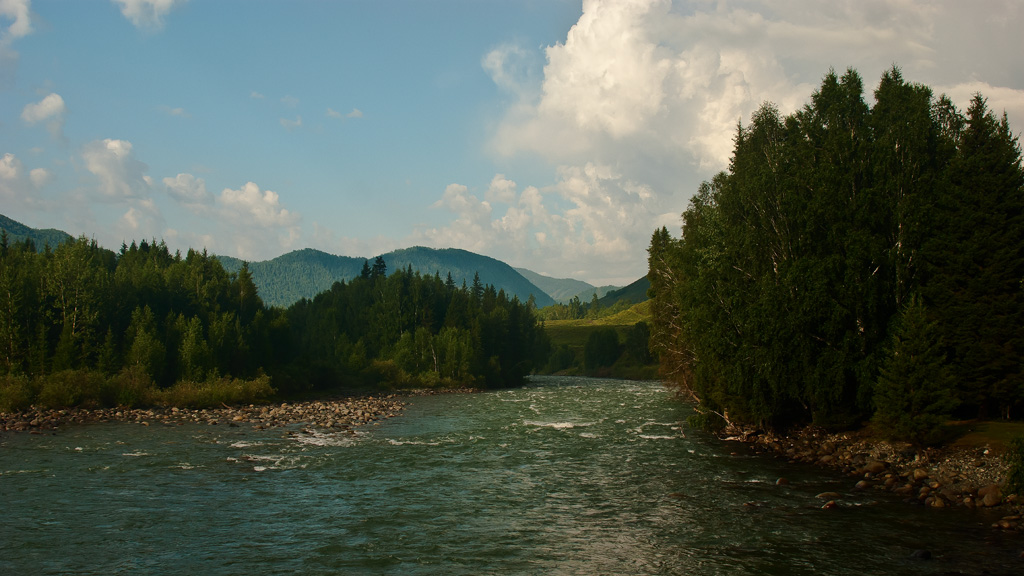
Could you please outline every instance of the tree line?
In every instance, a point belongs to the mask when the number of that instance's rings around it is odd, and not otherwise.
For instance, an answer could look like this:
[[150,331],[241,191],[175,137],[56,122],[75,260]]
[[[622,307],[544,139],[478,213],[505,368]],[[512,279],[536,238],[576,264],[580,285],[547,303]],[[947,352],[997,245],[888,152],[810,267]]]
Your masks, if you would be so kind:
[[130,405],[154,400],[151,392],[180,387],[183,383],[234,386],[245,384],[258,395],[273,393],[270,384],[283,394],[318,388],[388,385],[467,385],[492,387],[516,384],[547,356],[547,340],[527,306],[476,280],[471,288],[401,269],[389,275],[382,260],[365,264],[362,276],[285,310],[265,307],[245,265],[236,273],[227,273],[215,257],[193,250],[172,254],[162,241],[133,243],[114,253],[83,237],[39,250],[30,239],[13,243],[0,233],[0,409],[20,408],[42,399],[55,406],[85,403]]
[[907,82],[895,66],[882,76],[870,107],[864,100],[862,80],[855,70],[827,74],[807,105],[787,117],[767,102],[737,131],[729,169],[702,184],[683,215],[682,237],[674,239],[664,227],[653,234],[649,251],[653,342],[660,355],[663,373],[698,400],[706,421],[731,421],[776,428],[811,423],[840,429],[871,419],[890,435],[922,443],[932,442],[946,417],[1014,417],[1024,409],[1024,219],[1024,176],[1019,145],[1005,115],[998,119],[981,95],[975,95],[965,112],[924,85]]

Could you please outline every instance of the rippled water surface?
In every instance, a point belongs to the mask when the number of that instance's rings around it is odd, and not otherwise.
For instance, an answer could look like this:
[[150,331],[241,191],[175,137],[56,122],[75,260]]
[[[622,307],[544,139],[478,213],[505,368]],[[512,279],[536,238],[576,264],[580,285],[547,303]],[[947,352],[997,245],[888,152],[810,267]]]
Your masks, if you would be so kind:
[[[145,427],[120,423],[72,426],[53,435],[0,435],[0,574],[877,574],[1012,573],[1023,568],[1020,539],[978,528],[994,520],[984,512],[926,509],[894,501],[884,494],[851,492],[852,481],[810,468],[793,468],[778,460],[746,455],[746,447],[722,443],[684,426],[690,411],[656,383],[542,377],[518,390],[412,398],[403,415],[350,436],[199,425]],[[814,495],[827,490],[844,494],[839,510],[823,510]],[[933,553],[929,561],[910,558],[920,548]],[[780,475],[790,479],[790,486],[774,485]]]

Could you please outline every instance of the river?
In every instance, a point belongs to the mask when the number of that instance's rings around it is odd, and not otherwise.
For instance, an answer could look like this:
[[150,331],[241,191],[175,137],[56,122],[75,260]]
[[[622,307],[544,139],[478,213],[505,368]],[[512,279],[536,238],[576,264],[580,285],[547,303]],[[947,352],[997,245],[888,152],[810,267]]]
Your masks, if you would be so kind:
[[[851,574],[1013,573],[1023,567],[1020,538],[983,528],[994,520],[990,512],[925,508],[900,502],[886,493],[851,491],[853,481],[830,472],[749,454],[745,446],[725,443],[685,426],[690,409],[657,383],[546,377],[514,390],[412,397],[403,415],[360,430],[355,436],[191,424],[178,426],[113,423],[72,426],[50,435],[0,434],[0,574]],[[837,509],[823,510],[816,495],[829,490],[844,494]],[[929,561],[912,557],[916,550],[929,550]],[[785,476],[791,484],[776,487],[776,479]]]

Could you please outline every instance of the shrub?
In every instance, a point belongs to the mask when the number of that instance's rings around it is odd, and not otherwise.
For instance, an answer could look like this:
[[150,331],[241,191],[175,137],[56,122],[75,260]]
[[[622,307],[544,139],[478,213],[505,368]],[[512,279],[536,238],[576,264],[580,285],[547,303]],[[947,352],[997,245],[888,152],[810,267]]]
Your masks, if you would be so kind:
[[236,404],[249,404],[265,401],[276,393],[271,386],[269,376],[262,375],[252,380],[243,380],[224,377],[220,378],[211,378],[204,382],[180,381],[170,387],[156,392],[155,396],[159,403],[172,406],[197,409]]
[[1004,490],[1008,494],[1024,495],[1024,436],[1018,436],[1009,443],[1008,449],[1004,456],[1004,460],[1008,466],[1008,472]]
[[134,407],[152,405],[156,392],[152,380],[147,372],[140,367],[135,365],[122,369],[109,383],[107,398],[107,404],[130,408]]
[[29,408],[36,395],[30,380],[24,376],[6,375],[0,379],[0,412],[15,412],[24,410]]

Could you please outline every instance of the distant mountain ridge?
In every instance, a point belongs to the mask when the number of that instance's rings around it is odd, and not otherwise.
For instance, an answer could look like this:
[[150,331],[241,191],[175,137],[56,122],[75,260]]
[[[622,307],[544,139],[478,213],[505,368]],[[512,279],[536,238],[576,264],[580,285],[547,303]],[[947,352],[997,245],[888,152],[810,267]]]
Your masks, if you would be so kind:
[[[310,298],[328,289],[337,281],[348,281],[360,275],[364,261],[372,263],[375,258],[361,258],[337,256],[309,248],[291,252],[267,261],[248,262],[248,267],[261,296],[267,305],[287,307],[302,298]],[[409,268],[423,275],[439,274],[443,280],[450,273],[454,282],[460,287],[464,281],[469,286],[477,273],[481,282],[527,302],[532,294],[538,308],[553,305],[554,301],[549,295],[507,264],[493,258],[454,248],[441,249],[414,247],[381,254],[389,272]],[[227,271],[238,272],[244,261],[233,257],[217,256]]]
[[[567,302],[575,296],[588,303],[596,292],[603,306],[610,306],[624,297],[635,303],[646,300],[647,281],[645,277],[624,288],[617,289],[613,286],[595,287],[586,282],[573,279],[556,279],[522,268],[514,268],[502,261],[464,250],[451,248],[443,249],[413,247],[382,254],[389,271],[411,268],[423,275],[439,274],[443,280],[450,273],[455,284],[471,284],[475,274],[479,274],[481,282],[527,302],[532,294],[539,309],[558,302]],[[286,307],[302,298],[310,298],[329,289],[336,281],[349,281],[360,274],[365,261],[372,263],[375,258],[338,256],[306,247],[266,261],[249,262],[248,266],[261,297],[268,305]],[[10,245],[30,237],[40,252],[47,244],[52,248],[74,236],[57,229],[35,229],[0,214],[0,229],[6,231]],[[218,254],[217,258],[228,273],[238,273],[244,260]]]
[[48,245],[53,249],[62,242],[73,238],[71,235],[63,231],[54,229],[35,229],[0,214],[0,229],[7,231],[8,241],[9,244],[22,241],[27,238],[31,239],[35,245],[37,251],[42,251]]
[[543,275],[524,268],[513,268],[519,273],[532,283],[550,296],[556,301],[565,304],[575,296],[591,291],[595,290],[595,287],[586,282],[569,278],[555,278]]

